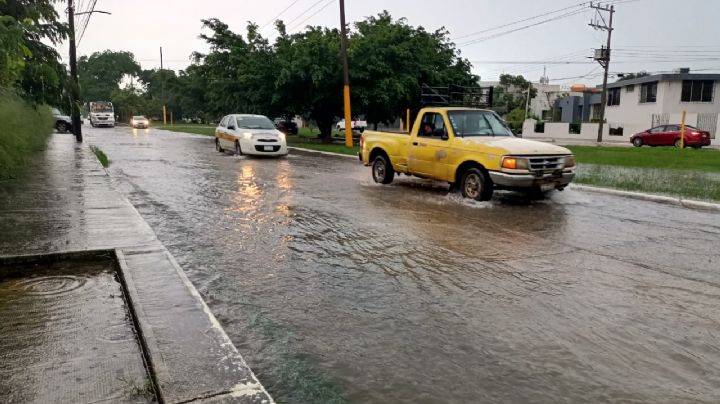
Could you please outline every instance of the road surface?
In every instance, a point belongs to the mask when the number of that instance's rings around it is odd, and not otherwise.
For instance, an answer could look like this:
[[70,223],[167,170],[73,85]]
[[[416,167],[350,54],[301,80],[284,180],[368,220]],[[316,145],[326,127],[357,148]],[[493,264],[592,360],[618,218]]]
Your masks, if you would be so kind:
[[278,399],[286,402],[457,403],[480,402],[646,402],[651,403],[720,402],[720,214],[571,190],[531,203],[520,195],[499,193],[490,203],[469,202],[447,192],[446,185],[403,177],[388,187],[373,184],[369,171],[354,159],[297,153],[283,159],[244,158],[215,152],[212,138],[128,128],[87,129],[87,143],[100,146],[112,161],[108,172],[179,262],[265,386]]

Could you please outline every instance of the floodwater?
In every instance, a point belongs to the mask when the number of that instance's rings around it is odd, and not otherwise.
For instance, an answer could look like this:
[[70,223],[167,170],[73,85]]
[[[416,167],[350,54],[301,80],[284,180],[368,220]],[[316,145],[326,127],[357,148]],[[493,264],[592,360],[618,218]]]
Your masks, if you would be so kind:
[[711,403],[720,402],[720,215],[611,196],[568,190],[543,201],[528,201],[520,195],[500,194],[488,203],[468,202],[449,192],[443,184],[402,177],[389,187],[372,184],[369,170],[350,158],[295,154],[283,159],[258,159],[215,153],[211,138],[148,130],[88,129],[87,142],[101,147],[113,162],[109,170],[120,190],[124,192],[179,262],[265,386],[282,402],[435,403],[504,402],[556,403],[561,402]]

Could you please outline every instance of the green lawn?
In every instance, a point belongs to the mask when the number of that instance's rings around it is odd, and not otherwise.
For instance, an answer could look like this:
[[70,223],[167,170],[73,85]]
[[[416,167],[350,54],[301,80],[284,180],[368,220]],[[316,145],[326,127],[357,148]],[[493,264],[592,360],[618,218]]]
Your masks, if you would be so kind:
[[720,172],[720,150],[714,149],[678,149],[671,147],[659,147],[655,148],[645,147],[640,148],[628,147],[567,146],[575,155],[579,164],[590,164],[628,167],[685,170],[694,170],[708,172]]
[[577,183],[624,190],[653,193],[681,197],[714,201],[720,201],[720,151],[713,149],[678,149],[669,147],[646,148],[579,146],[569,146],[575,155],[579,164],[575,181]]

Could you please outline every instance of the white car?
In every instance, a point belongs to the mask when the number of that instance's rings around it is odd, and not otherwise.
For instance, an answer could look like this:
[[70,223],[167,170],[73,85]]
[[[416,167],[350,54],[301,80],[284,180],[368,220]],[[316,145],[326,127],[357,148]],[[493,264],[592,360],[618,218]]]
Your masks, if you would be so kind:
[[131,124],[132,128],[148,128],[149,126],[149,120],[144,116],[134,116],[131,120]]
[[261,115],[233,114],[223,117],[215,132],[215,144],[218,151],[232,150],[238,155],[279,156],[284,156],[288,154],[287,144],[285,134],[277,130],[273,122],[268,117]]

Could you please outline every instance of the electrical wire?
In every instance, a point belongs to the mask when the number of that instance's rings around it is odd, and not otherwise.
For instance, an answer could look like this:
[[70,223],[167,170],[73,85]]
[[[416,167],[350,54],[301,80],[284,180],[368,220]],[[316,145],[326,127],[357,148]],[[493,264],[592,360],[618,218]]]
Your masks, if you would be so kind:
[[328,2],[315,12],[295,25],[293,28],[287,30],[290,32],[302,26],[305,22],[309,20],[316,15],[337,1],[338,0],[330,0]]
[[301,0],[295,0],[290,3],[290,4],[274,17],[265,23],[260,29],[261,30],[263,29],[275,21],[292,7],[300,1]]
[[90,21],[90,19],[94,10],[98,0],[93,0],[92,6],[91,6],[89,12],[88,10],[87,18],[81,32],[78,40],[77,41],[77,45],[79,48],[80,43],[82,40],[86,31],[88,25]]

